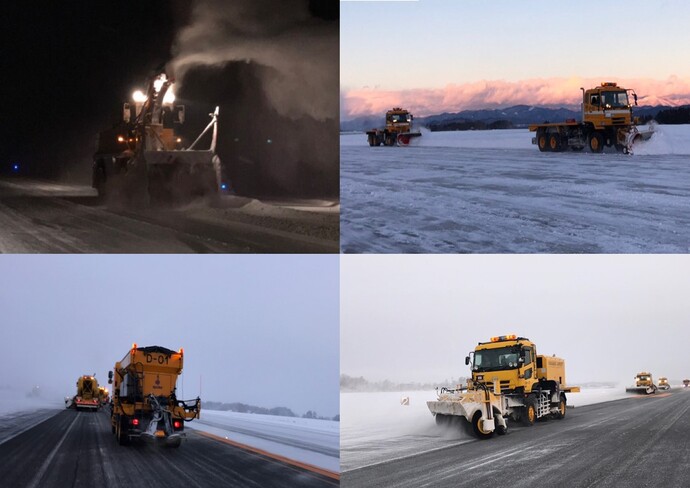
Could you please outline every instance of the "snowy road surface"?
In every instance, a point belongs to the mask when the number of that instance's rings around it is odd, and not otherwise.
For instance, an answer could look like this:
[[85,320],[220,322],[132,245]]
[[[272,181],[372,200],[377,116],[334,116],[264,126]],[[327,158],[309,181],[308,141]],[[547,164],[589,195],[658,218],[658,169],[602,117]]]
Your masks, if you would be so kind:
[[180,208],[153,208],[129,209],[109,207],[99,202],[93,189],[83,186],[15,178],[0,180],[0,252],[21,253],[233,253],[240,252],[263,253],[313,253],[338,252],[339,236],[339,207],[336,202],[298,200],[267,203],[240,197],[224,195],[217,206],[195,203]]
[[632,156],[614,153],[592,154],[587,152],[541,153],[531,143],[532,133],[525,129],[513,130],[424,133],[416,147],[369,147],[363,134],[341,135],[341,251],[349,253],[505,253],[686,253],[690,251],[690,141],[690,126],[659,126],[656,134]]
[[208,432],[236,442],[335,472],[340,472],[339,454],[340,422],[332,421],[229,412],[203,410],[202,418],[186,424],[190,428]]
[[54,415],[4,442],[0,441],[0,478],[3,486],[24,487],[107,487],[140,486],[167,488],[181,486],[192,488],[240,486],[245,487],[315,487],[338,486],[337,478],[264,454],[243,449],[197,431],[188,430],[186,441],[177,449],[159,448],[145,443],[119,447],[111,430],[107,412],[78,412],[71,410],[60,410]]
[[[576,406],[567,410],[565,419],[540,422],[529,428],[509,423],[509,434],[480,441],[454,425],[443,428],[436,426],[423,401],[423,395],[411,397],[410,408],[397,405],[372,414],[380,404],[380,396],[393,394],[348,393],[343,395],[342,418],[342,486],[375,488],[382,487],[443,487],[510,486],[515,488],[541,486],[594,487],[690,486],[690,472],[687,467],[690,450],[690,389],[674,388],[667,392],[650,395],[626,395],[621,399],[578,406],[577,394],[570,394],[569,402]],[[388,429],[387,438],[375,433]],[[382,422],[385,427],[374,427]]]

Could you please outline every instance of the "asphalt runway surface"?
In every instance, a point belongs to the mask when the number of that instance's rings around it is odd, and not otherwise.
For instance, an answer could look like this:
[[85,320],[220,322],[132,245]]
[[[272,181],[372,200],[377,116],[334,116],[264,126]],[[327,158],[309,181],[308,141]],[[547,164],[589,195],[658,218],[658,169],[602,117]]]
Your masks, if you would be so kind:
[[[128,446],[120,446],[112,433],[108,414],[105,410],[96,412],[64,410],[46,419],[45,412],[36,414],[36,423],[31,428],[18,431],[15,435],[0,437],[0,485],[10,487],[61,487],[120,487],[124,486],[169,487],[322,487],[339,486],[337,476],[330,476],[283,460],[225,443],[220,439],[187,429],[187,437],[179,448],[165,448],[140,441]],[[15,429],[18,419],[25,423],[29,420],[26,416],[14,415],[0,419],[0,435],[6,422]]]
[[508,435],[493,437],[487,440],[465,440],[449,446],[397,457],[391,449],[390,459],[343,472],[341,478],[343,487],[447,487],[508,486],[513,488],[542,486],[593,487],[682,487],[690,485],[690,389],[673,389],[653,395],[635,395],[619,400],[569,409],[565,419],[539,422],[529,428],[510,423]]
[[339,248],[339,215],[337,202],[295,200],[266,203],[246,198],[224,195],[212,206],[201,202],[194,202],[185,206],[131,208],[101,202],[90,187],[19,178],[0,179],[0,252],[13,253],[337,253]]

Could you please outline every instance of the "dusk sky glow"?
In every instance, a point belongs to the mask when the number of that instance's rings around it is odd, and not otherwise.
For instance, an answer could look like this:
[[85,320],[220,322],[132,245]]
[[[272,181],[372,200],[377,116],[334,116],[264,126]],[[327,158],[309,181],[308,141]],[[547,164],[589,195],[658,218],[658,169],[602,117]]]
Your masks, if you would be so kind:
[[454,2],[439,0],[421,0],[417,2],[341,2],[341,119],[376,113],[395,104],[402,104],[421,115],[450,111],[522,104],[557,105],[579,103],[579,87],[606,81],[616,81],[637,91],[643,104],[663,104],[676,105],[690,103],[690,66],[680,61],[690,45],[690,33],[684,24],[690,16],[690,3],[673,0],[650,3],[641,1],[560,3],[547,10],[542,2],[531,0],[516,2],[498,0],[490,3],[473,0]]

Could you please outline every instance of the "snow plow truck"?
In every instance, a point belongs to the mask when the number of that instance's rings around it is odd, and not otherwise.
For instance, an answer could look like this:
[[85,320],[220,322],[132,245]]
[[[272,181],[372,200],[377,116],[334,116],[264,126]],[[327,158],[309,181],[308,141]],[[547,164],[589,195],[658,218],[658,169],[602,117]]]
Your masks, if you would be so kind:
[[660,390],[666,390],[670,389],[670,385],[667,377],[659,377],[657,388]]
[[639,372],[635,377],[635,385],[630,387],[626,388],[626,392],[632,393],[649,394],[653,394],[657,392],[657,388],[653,381],[651,373],[647,372]]
[[[194,198],[218,195],[220,182],[220,161],[216,153],[218,107],[210,115],[211,121],[201,134],[190,144],[186,145],[182,137],[176,134],[174,127],[184,122],[185,109],[183,105],[174,106],[173,80],[161,71],[149,79],[146,93],[140,90],[134,91],[131,101],[124,104],[122,120],[114,126],[99,133],[92,168],[92,185],[97,191],[100,198],[128,205],[152,203],[186,202]],[[210,147],[205,150],[194,149],[208,131],[212,131]]]
[[77,389],[77,393],[70,401],[66,401],[67,408],[74,408],[77,410],[86,410],[97,411],[101,404],[99,394],[99,387],[95,376],[88,375],[84,375],[79,377],[76,383]]
[[579,151],[588,146],[592,153],[601,153],[605,147],[614,147],[625,154],[632,154],[633,145],[639,142],[648,140],[654,133],[649,129],[642,131],[638,130],[639,118],[633,116],[633,110],[629,98],[629,94],[634,98],[634,105],[637,105],[637,96],[634,90],[620,87],[615,82],[604,82],[600,86],[587,90],[581,88],[583,96],[581,121],[570,119],[560,123],[531,124],[528,129],[537,134],[531,141],[543,152],[559,152],[567,150]]
[[381,129],[373,129],[366,132],[369,146],[379,146],[382,144],[386,146],[391,146],[395,145],[402,146],[408,146],[412,138],[421,137],[421,132],[412,132],[412,125],[413,115],[404,109],[397,107],[386,112],[385,128]]
[[567,393],[580,392],[580,387],[566,386],[565,361],[557,357],[538,355],[535,344],[528,339],[514,335],[491,337],[490,342],[481,342],[465,359],[466,366],[471,364],[471,375],[466,386],[459,385],[455,388],[441,388],[436,401],[428,401],[427,405],[438,425],[450,425],[452,420],[461,419],[465,425],[469,425],[476,436],[481,439],[488,439],[495,433],[503,436],[508,430],[507,420],[520,421],[527,426],[533,425],[537,420],[551,418],[562,419],[566,416]]
[[134,343],[123,359],[115,364],[114,370],[109,372],[109,383],[113,383],[111,420],[112,430],[121,446],[129,444],[132,439],[140,439],[149,440],[167,447],[179,447],[185,434],[184,423],[200,417],[200,399],[181,401],[176,397],[176,382],[183,369],[183,350],[175,351],[159,346],[139,347]]

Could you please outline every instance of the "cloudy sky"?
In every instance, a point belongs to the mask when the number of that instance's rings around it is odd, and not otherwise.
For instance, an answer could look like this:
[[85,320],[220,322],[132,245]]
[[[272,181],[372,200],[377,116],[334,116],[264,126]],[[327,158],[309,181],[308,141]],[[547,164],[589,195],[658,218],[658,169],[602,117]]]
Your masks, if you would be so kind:
[[690,256],[680,255],[379,255],[343,255],[341,267],[341,372],[353,376],[363,376],[372,380],[439,382],[451,377],[466,376],[469,371],[463,359],[480,341],[487,341],[491,336],[515,333],[535,341],[539,354],[556,355],[566,360],[568,383],[595,381],[614,381],[627,384],[638,371],[649,370],[655,375],[681,380],[690,376],[686,346],[690,339],[690,308],[687,298],[690,294]]
[[640,0],[559,2],[546,5],[540,0],[497,0],[490,2],[479,0],[421,0],[404,2],[369,1],[363,2],[348,1],[341,3],[341,119],[372,113],[378,114],[396,103],[411,108],[417,115],[519,104],[579,104],[580,86],[590,87],[603,81],[617,81],[627,87],[636,89],[642,104],[671,103],[690,103],[690,65],[680,61],[689,55],[690,31],[685,27],[690,14],[690,3],[680,0],[662,0],[651,3]]
[[62,397],[75,394],[75,382],[79,375],[96,373],[100,383],[107,381],[107,373],[135,342],[140,346],[156,345],[185,350],[184,383],[178,385],[179,397],[192,398],[199,394],[200,382],[202,400],[241,402],[266,407],[287,406],[299,415],[314,409],[319,415],[332,416],[339,412],[338,359],[338,256],[238,255],[204,256],[127,255],[115,256],[28,256],[0,255],[0,302],[4,349],[0,357],[0,367],[5,373],[0,381],[0,391],[30,391],[32,385],[40,385],[47,395]]

